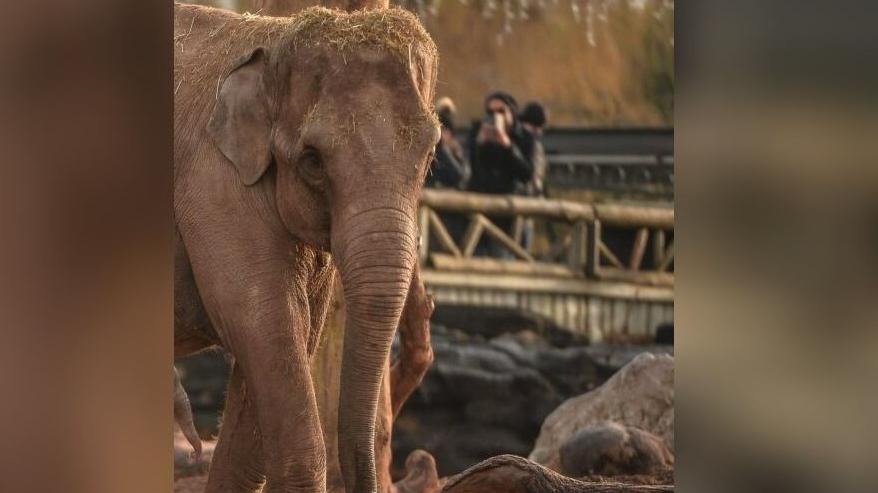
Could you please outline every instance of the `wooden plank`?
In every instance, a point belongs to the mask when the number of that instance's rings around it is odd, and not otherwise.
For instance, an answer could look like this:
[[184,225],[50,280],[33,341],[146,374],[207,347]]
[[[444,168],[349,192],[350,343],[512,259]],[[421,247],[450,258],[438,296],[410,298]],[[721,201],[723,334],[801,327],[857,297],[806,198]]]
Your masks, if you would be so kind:
[[624,300],[614,300],[612,303],[612,308],[614,324],[614,329],[616,333],[625,336],[630,336],[630,313],[629,304]]
[[600,254],[601,222],[596,219],[591,224],[591,231],[587,238],[588,244],[586,269],[588,275],[595,278],[599,278],[601,269]]
[[466,231],[462,240],[462,253],[464,257],[472,257],[481,236],[483,229],[483,224],[484,216],[478,213],[470,214],[470,221]]
[[624,204],[601,203],[594,205],[596,217],[605,223],[616,226],[639,227],[674,229],[674,209],[670,207],[643,206]]
[[551,217],[568,221],[573,221],[581,219],[590,220],[596,216],[592,205],[569,201],[557,200],[511,195],[497,195],[435,189],[423,189],[420,203],[428,205],[435,209],[444,211],[469,213],[477,211],[490,215],[503,215],[510,216],[517,215]]
[[445,271],[429,268],[422,270],[423,281],[429,286],[463,289],[497,289],[520,292],[549,293],[560,293],[607,298],[626,298],[638,300],[673,303],[674,298],[673,289],[663,286],[638,285],[631,283],[608,280],[600,281],[585,279],[568,279],[514,274],[461,272]]
[[575,272],[583,272],[587,262],[587,224],[583,221],[579,221],[572,227],[570,237],[571,241],[567,257],[568,266]]
[[534,262],[534,258],[517,243],[505,233],[502,229],[497,226],[486,217],[482,216],[482,224],[485,229],[491,236],[499,241],[507,248],[513,252],[516,256],[529,262]]
[[450,234],[447,230],[442,220],[435,211],[429,210],[429,222],[439,242],[445,250],[457,257],[462,257],[462,253],[455,243]]
[[665,286],[672,287],[674,284],[674,274],[666,272],[644,271],[634,272],[623,268],[609,267],[603,267],[601,274],[601,279],[622,281],[645,285],[658,286]]
[[433,253],[430,257],[432,264],[436,269],[460,272],[467,271],[532,275],[551,277],[573,278],[578,275],[566,266],[562,265],[542,262],[529,262],[502,260],[486,257],[479,257],[463,258],[441,253]]
[[665,231],[661,229],[654,230],[653,243],[653,256],[652,254],[653,267],[658,268],[665,255],[665,246],[666,238]]
[[654,335],[651,328],[648,323],[648,314],[649,308],[648,304],[640,303],[632,303],[629,307],[628,324],[630,334],[635,337],[647,339],[653,339]]
[[646,249],[647,244],[649,237],[649,228],[640,228],[636,235],[630,258],[629,269],[633,271],[639,271]]
[[574,229],[572,226],[564,235],[551,246],[547,255],[547,258],[555,261],[559,260],[566,249],[568,249],[572,241],[572,237]]
[[525,220],[522,216],[518,215],[514,218],[513,227],[513,234],[512,238],[517,244],[521,244],[524,230]]
[[658,267],[658,270],[663,272],[668,270],[669,267],[674,258],[674,241],[668,247],[665,253],[665,255]]
[[613,253],[602,241],[598,240],[598,246],[600,254],[610,262],[614,267],[622,269],[624,267],[620,260]]

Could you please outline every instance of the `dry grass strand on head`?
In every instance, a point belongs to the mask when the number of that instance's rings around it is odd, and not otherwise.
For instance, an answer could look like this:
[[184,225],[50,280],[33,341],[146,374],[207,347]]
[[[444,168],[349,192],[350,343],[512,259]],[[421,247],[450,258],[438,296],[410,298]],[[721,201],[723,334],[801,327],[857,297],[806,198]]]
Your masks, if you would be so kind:
[[[412,13],[400,8],[349,12],[321,7],[311,7],[289,17],[270,17],[247,13],[240,15],[228,13],[218,14],[215,9],[178,5],[175,34],[175,79],[191,84],[201,84],[223,76],[232,61],[258,46],[269,48],[286,45],[295,50],[300,47],[323,46],[339,51],[342,56],[364,46],[371,46],[389,51],[408,67],[412,63],[438,65],[437,47],[424,27]],[[186,46],[189,39],[193,37],[197,48]],[[207,22],[207,31],[202,30]],[[413,53],[418,60],[412,60]]]

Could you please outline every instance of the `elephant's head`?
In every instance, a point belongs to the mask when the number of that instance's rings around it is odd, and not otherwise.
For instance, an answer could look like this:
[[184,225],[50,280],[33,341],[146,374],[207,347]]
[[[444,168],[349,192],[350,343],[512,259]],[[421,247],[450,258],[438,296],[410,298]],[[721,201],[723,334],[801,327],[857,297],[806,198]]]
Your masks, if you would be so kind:
[[341,465],[348,491],[375,491],[374,446],[374,423],[381,377],[394,331],[398,323],[416,259],[417,240],[416,211],[421,185],[440,131],[432,107],[438,59],[434,43],[414,16],[403,10],[362,11],[348,14],[316,8],[277,23],[286,25],[275,33],[273,41],[248,53],[222,82],[208,130],[220,149],[235,166],[243,186],[263,186],[274,195],[280,219],[291,234],[308,243],[329,249],[341,274],[347,309],[339,416],[339,448]]

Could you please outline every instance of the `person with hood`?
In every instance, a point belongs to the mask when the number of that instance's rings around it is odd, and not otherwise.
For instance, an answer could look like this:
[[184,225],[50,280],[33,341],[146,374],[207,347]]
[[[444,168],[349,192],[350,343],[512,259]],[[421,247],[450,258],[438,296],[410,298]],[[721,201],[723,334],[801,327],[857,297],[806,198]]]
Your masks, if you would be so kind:
[[[425,186],[432,188],[441,188],[463,190],[470,175],[470,167],[462,147],[454,136],[456,108],[452,100],[446,96],[438,100],[435,107],[441,128],[441,135],[435,149],[434,158],[425,180]],[[458,242],[462,239],[468,223],[466,217],[456,213],[440,213],[439,215],[447,230],[453,239]]]
[[[472,172],[469,189],[474,192],[494,194],[526,194],[533,178],[534,168],[533,163],[534,137],[523,128],[517,118],[518,108],[516,100],[508,93],[496,90],[485,97],[485,118],[473,127],[470,136],[470,149]],[[509,217],[491,217],[492,222],[513,237],[513,219]],[[496,241],[488,241],[487,245],[492,255],[507,258],[511,256],[510,252]]]
[[542,141],[545,128],[547,124],[547,113],[543,105],[536,101],[531,101],[525,105],[519,116],[519,120],[524,129],[533,137],[534,143],[533,159],[534,169],[533,178],[529,191],[529,195],[540,197],[545,196],[545,177],[547,162],[544,147]]
[[436,102],[436,111],[441,127],[441,135],[435,149],[434,159],[426,178],[425,185],[432,188],[441,188],[462,189],[470,173],[469,165],[464,154],[463,149],[454,136],[455,126],[454,121],[456,110],[454,103],[449,97],[443,97]]
[[[526,104],[519,115],[519,120],[526,131],[533,137],[534,145],[532,156],[534,168],[531,182],[528,187],[527,194],[534,197],[546,197],[545,178],[548,164],[542,140],[544,131],[548,120],[546,110],[542,104],[536,101],[531,101]],[[522,246],[529,251],[534,241],[535,231],[534,218],[528,218],[523,222],[522,235]],[[551,228],[547,234],[552,235]]]

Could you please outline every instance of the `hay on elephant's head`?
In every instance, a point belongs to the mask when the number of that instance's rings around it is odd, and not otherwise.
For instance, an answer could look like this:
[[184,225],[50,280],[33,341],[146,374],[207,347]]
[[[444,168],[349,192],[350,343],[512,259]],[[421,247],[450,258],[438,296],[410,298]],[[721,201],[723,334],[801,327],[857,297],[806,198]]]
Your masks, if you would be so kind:
[[[296,56],[295,52],[312,47],[319,47],[336,52],[348,63],[362,48],[374,48],[392,55],[415,76],[433,78],[427,83],[434,88],[438,55],[435,44],[423,26],[412,13],[400,8],[348,12],[322,7],[312,7],[288,17],[272,17],[249,14],[240,15],[203,7],[177,5],[175,19],[175,93],[182,86],[198,95],[206,107],[213,103],[210,97],[219,94],[220,84],[236,61],[257,47],[264,47],[276,57]],[[423,98],[424,112],[396,122],[395,144],[409,146],[426,124],[434,128],[439,125],[432,107],[432,94],[424,94]],[[342,118],[335,123],[338,135],[333,141],[344,142],[342,137],[355,130],[359,123],[356,118],[376,118],[383,113],[376,100],[374,111]],[[308,117],[313,120],[313,109]]]
[[287,46],[294,49],[316,46],[327,47],[342,53],[353,52],[362,47],[374,47],[393,53],[403,64],[420,63],[438,64],[438,53],[432,38],[413,14],[401,8],[393,8],[350,12],[322,7],[311,7],[289,17],[270,17],[251,14],[231,15],[224,18],[203,18],[199,16],[206,11],[203,7],[189,9],[192,18],[177,15],[175,33],[175,75],[189,83],[198,83],[217,76],[234,60],[257,46],[269,48]]
[[296,44],[315,44],[329,46],[342,51],[362,46],[373,46],[387,50],[404,60],[408,60],[413,49],[419,51],[422,56],[435,58],[437,54],[436,46],[426,30],[413,14],[401,8],[395,8],[375,10],[362,10],[349,13],[338,10],[321,7],[311,7],[289,18],[290,28],[289,34],[294,37]]

